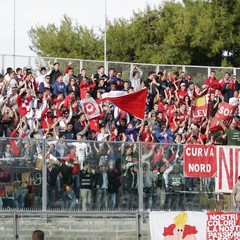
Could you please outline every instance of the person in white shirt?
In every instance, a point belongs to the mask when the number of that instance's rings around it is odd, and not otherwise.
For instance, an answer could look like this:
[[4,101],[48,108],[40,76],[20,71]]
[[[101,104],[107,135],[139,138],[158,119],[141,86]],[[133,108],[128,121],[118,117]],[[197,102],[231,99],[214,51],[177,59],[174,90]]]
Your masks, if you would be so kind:
[[240,100],[238,91],[234,91],[233,98],[232,96],[229,100],[229,104],[235,106],[236,106],[239,108],[235,111],[237,111],[238,115],[240,115]]
[[78,159],[80,165],[80,169],[83,169],[83,163],[88,155],[88,146],[84,141],[84,139],[80,133],[79,133],[75,136],[77,137],[77,141],[69,143],[68,145],[71,146],[75,146],[76,148],[76,155]]
[[108,140],[108,138],[109,134],[106,133],[106,129],[104,126],[100,128],[100,131],[97,135],[97,141],[100,142],[104,142]]
[[130,79],[131,85],[134,89],[134,91],[137,91],[141,89],[141,78],[143,74],[143,71],[137,66],[135,66],[131,69],[130,74]]

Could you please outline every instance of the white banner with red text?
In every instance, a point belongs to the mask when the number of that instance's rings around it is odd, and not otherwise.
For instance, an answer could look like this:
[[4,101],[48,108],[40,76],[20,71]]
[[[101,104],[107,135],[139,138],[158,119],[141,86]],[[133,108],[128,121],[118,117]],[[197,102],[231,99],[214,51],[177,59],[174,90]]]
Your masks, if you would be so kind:
[[181,212],[160,212],[154,211],[149,214],[150,222],[149,220],[150,226],[151,240],[214,240],[240,240],[240,212],[195,212],[191,211]]

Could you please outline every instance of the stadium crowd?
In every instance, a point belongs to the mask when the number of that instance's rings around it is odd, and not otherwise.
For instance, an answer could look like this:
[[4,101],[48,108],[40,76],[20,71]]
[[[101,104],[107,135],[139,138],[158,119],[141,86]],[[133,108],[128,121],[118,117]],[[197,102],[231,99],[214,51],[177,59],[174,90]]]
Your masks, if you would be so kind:
[[[214,70],[205,80],[203,86],[199,87],[184,72],[175,72],[171,73],[149,71],[147,79],[142,79],[143,73],[139,66],[135,66],[131,69],[129,79],[122,79],[122,72],[111,69],[105,74],[103,66],[99,66],[95,74],[90,75],[85,68],[79,74],[74,72],[71,60],[63,73],[59,69],[59,63],[48,63],[48,69],[41,67],[36,71],[26,67],[17,69],[7,68],[6,73],[0,76],[0,125],[1,149],[0,166],[1,170],[0,189],[0,208],[8,206],[3,201],[6,196],[6,182],[13,182],[12,199],[12,206],[20,208],[35,206],[27,197],[32,190],[41,203],[41,187],[29,190],[29,179],[21,177],[32,169],[41,174],[42,166],[42,146],[41,139],[46,139],[47,165],[48,169],[47,174],[48,208],[60,207],[56,204],[61,200],[63,209],[75,209],[77,205],[81,210],[96,209],[137,208],[138,200],[138,158],[139,149],[138,142],[142,142],[142,152],[144,199],[145,208],[176,208],[183,207],[184,203],[179,195],[161,193],[172,192],[177,190],[196,191],[199,183],[199,179],[183,178],[183,145],[187,143],[195,144],[220,145],[240,145],[240,101],[239,94],[240,86],[235,75],[231,76],[227,71],[219,81],[215,76]],[[131,93],[147,87],[146,111],[144,119],[140,120],[119,108],[110,101],[102,99],[102,94],[116,90]],[[221,101],[238,107],[229,130],[218,117],[218,122],[223,130],[215,132],[209,130],[211,120],[216,114]],[[206,118],[196,118],[192,116],[191,110],[195,103],[195,99],[206,94],[209,101]],[[88,98],[93,98],[98,105],[101,114],[95,118],[87,119],[80,102]],[[210,178],[206,185],[206,190],[210,193],[210,186],[215,182]],[[18,169],[12,177],[8,169],[14,167]]]

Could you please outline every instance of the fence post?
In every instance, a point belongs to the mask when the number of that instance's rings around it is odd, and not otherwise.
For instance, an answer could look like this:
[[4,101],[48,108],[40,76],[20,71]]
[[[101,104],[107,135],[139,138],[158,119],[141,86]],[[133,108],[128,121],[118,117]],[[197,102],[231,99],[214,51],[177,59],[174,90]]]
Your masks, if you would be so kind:
[[17,210],[14,210],[14,239],[19,239],[18,228],[18,215]]
[[42,162],[43,166],[42,173],[42,210],[45,211],[47,210],[47,175],[46,158],[46,139],[43,139],[42,142],[43,146],[42,147]]
[[136,214],[137,228],[137,239],[140,240],[141,238],[141,215],[139,211],[139,209]]
[[142,161],[142,143],[139,143],[139,174],[138,181],[139,179],[138,184],[139,182],[138,186],[139,200],[139,206],[138,208],[141,212],[143,209],[143,176]]
[[79,65],[79,73],[81,73],[81,69],[83,69],[83,60],[80,60]]

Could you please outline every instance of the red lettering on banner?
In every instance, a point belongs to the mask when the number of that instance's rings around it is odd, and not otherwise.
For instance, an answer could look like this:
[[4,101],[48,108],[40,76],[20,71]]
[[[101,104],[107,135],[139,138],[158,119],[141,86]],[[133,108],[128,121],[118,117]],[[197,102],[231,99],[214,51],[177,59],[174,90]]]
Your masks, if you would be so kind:
[[216,181],[215,190],[217,192],[226,192],[230,193],[232,190],[234,185],[237,181],[237,179],[240,174],[240,162],[239,164],[240,158],[240,148],[238,147],[222,146],[218,146],[218,173]]
[[223,175],[222,177],[223,171],[223,165],[226,170],[227,179],[226,179],[228,183],[228,186],[231,190],[233,187],[233,157],[232,150],[234,149],[230,149],[229,155],[229,161],[227,161],[224,151],[224,149],[220,147],[219,150],[219,188],[222,189],[222,183]]
[[240,175],[239,167],[240,155],[240,148],[236,148],[235,151],[235,164],[234,162],[235,168],[235,176],[234,183],[236,183],[239,175]]

